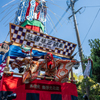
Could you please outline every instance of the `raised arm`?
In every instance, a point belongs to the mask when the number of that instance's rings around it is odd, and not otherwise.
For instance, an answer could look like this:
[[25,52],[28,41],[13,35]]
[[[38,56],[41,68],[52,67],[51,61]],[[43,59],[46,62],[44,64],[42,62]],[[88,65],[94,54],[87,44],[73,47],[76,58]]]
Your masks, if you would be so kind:
[[65,64],[70,62],[75,63],[77,62],[74,60],[56,60],[56,65],[58,65],[62,63]]
[[40,70],[42,67],[43,69],[43,67],[45,63],[45,61],[40,62],[36,61],[33,61],[31,64],[31,73],[33,74]]

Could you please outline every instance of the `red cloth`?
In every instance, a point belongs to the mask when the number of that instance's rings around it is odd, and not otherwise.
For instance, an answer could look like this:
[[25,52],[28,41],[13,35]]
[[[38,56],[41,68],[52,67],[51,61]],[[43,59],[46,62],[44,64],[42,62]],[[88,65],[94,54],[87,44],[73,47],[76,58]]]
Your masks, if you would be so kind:
[[[37,6],[40,4],[38,2],[34,3],[36,4],[34,11],[35,13]],[[39,18],[40,12],[37,14],[37,20]]]
[[36,26],[26,25],[25,27],[34,31],[39,32],[40,32],[40,28]]
[[[71,100],[71,95],[73,95],[77,97],[78,96],[77,91],[76,85],[71,83],[61,83],[53,81],[39,80],[37,80],[37,79],[28,84],[26,84],[26,85],[22,83],[22,78],[21,78],[10,76],[3,75],[3,77],[1,81],[0,91],[12,91],[12,92],[17,94],[17,98],[14,100],[26,100],[26,94],[29,93],[39,93],[39,100],[51,100],[51,94],[61,94],[62,96],[62,100]],[[40,86],[54,86],[58,87],[56,86],[60,87],[59,91],[58,92],[56,91],[50,91],[44,90],[44,91],[40,89],[41,90],[37,89],[33,89],[32,90],[34,84],[36,85],[40,84]],[[32,88],[30,88],[31,86]],[[60,90],[61,88],[61,92]]]
[[27,16],[29,15],[30,7],[31,5],[29,1],[29,5],[27,9],[25,19],[26,17]]

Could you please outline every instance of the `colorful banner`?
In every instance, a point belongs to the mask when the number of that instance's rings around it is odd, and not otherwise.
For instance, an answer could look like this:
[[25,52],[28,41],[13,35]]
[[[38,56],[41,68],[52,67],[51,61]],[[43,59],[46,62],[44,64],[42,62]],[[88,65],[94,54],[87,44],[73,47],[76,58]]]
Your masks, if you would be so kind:
[[43,52],[43,51],[46,52],[50,52],[54,54],[54,55],[66,57],[67,58],[71,56],[76,46],[76,44],[60,39],[59,39],[55,37],[53,37],[43,33],[35,32],[32,30],[28,29],[24,27],[22,27],[18,25],[10,24],[10,40],[13,40],[15,44],[16,43],[20,45],[24,44],[34,48],[35,50],[39,50]]

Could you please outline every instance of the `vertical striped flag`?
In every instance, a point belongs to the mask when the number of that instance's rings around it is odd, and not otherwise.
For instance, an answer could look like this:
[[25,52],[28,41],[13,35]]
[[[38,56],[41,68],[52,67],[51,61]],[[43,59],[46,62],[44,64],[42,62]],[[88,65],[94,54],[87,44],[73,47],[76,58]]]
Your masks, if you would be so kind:
[[4,69],[5,65],[6,67],[6,62],[7,60],[5,58],[4,62],[1,63],[0,68],[0,73],[2,76]]

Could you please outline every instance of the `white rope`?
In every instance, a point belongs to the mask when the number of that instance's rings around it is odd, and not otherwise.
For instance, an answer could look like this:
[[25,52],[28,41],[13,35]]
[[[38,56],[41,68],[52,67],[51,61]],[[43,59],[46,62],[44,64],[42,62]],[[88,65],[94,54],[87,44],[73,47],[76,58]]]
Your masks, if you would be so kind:
[[[48,8],[48,9],[56,18],[58,22],[59,20],[56,16],[56,15],[53,11]],[[63,25],[59,22],[59,23],[61,26]]]
[[47,1],[47,3],[50,3],[56,6],[65,11],[66,8],[63,8],[60,6],[51,2]]
[[[47,20],[48,20],[47,22],[52,29],[55,31],[53,28],[53,26],[47,15]],[[50,21],[48,22],[48,21]]]
[[57,31],[53,22],[50,16],[49,15],[48,13],[47,15],[49,18],[54,27],[54,28],[56,31],[57,33]]
[[0,22],[6,17],[8,16],[6,15],[8,15],[18,7],[14,8],[14,9],[4,16],[3,17],[0,21]]
[[16,0],[13,0],[3,6],[2,7],[2,8],[6,6],[15,1]]
[[14,20],[14,18],[10,20],[5,26],[5,28],[8,24]]
[[7,10],[9,9],[7,8],[12,8],[14,5],[19,4],[18,2],[8,7],[0,13],[1,14],[5,12]]

